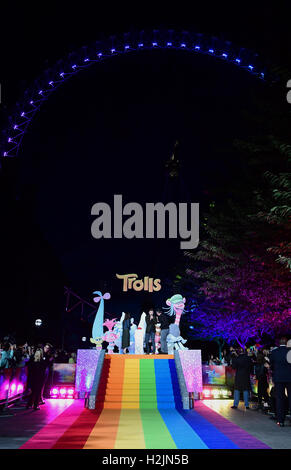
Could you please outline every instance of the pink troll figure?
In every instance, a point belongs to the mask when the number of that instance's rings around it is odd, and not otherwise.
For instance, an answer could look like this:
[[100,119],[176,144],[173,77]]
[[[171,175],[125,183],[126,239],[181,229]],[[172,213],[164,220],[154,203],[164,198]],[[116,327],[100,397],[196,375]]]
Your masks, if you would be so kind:
[[178,327],[179,325],[181,316],[184,311],[185,307],[186,299],[181,296],[183,295],[177,294],[173,296],[169,299],[167,299],[166,304],[170,307],[167,313],[171,316],[176,314],[175,323]]
[[108,331],[103,335],[102,339],[107,342],[109,343],[108,348],[108,354],[114,354],[113,350],[114,350],[115,343],[118,336],[117,334],[113,332],[113,329],[116,323],[116,319],[113,319],[111,320],[108,319],[102,324],[108,328]]

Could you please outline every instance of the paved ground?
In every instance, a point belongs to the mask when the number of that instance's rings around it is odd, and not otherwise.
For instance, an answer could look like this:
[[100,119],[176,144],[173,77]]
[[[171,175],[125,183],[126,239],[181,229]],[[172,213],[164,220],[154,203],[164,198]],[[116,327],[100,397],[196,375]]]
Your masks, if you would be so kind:
[[[47,400],[46,405],[42,406],[40,411],[33,411],[20,407],[11,409],[13,416],[0,416],[0,449],[7,449],[25,448],[29,449],[84,448],[163,448],[256,449],[291,449],[291,425],[281,429],[265,415],[254,410],[245,410],[242,403],[237,411],[230,408],[232,402],[228,400],[205,400],[201,402],[195,402],[195,410],[187,411],[179,410],[121,410],[88,410],[84,409],[82,400]],[[159,425],[153,426],[155,419]]]
[[246,410],[242,402],[240,403],[239,408],[235,410],[231,409],[232,401],[228,400],[204,400],[204,404],[254,436],[258,439],[274,449],[291,449],[291,427],[289,422],[285,422],[285,427],[281,428],[277,426],[275,421],[270,420],[269,416],[255,410],[255,405],[251,405],[251,410]]

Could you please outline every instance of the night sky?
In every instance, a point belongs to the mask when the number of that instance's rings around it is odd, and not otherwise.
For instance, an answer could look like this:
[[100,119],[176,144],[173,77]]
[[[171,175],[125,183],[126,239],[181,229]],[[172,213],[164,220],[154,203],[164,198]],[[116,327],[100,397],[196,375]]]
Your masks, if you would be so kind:
[[[90,302],[93,289],[110,291],[113,299],[106,304],[107,312],[118,315],[125,309],[138,314],[146,301],[160,307],[171,293],[171,280],[175,275],[175,267],[182,254],[178,240],[167,241],[137,240],[94,240],[91,235],[91,206],[100,200],[113,206],[113,194],[122,194],[125,202],[200,202],[201,217],[211,201],[226,197],[228,181],[239,178],[243,163],[234,154],[232,143],[235,138],[243,138],[256,133],[252,123],[246,119],[244,112],[254,113],[257,101],[268,99],[269,88],[245,71],[207,56],[190,54],[184,51],[150,51],[116,57],[81,72],[59,88],[44,105],[25,137],[17,161],[4,165],[1,206],[3,226],[1,243],[4,248],[2,261],[1,308],[5,314],[1,335],[14,328],[15,319],[28,331],[35,315],[46,319],[49,336],[59,326],[64,304],[63,286],[67,285]],[[44,18],[21,7],[13,19],[14,39],[5,35],[5,48],[1,49],[3,115],[25,87],[44,69],[72,50],[101,37],[127,30],[162,26],[197,30],[224,37],[261,52],[269,61],[276,57],[279,62],[286,47],[283,28],[280,37],[271,34],[283,19],[267,9],[262,12],[260,24],[254,25],[260,11],[253,11],[251,21],[245,10],[235,26],[222,15],[220,24],[201,11],[201,19],[191,24],[185,11],[176,15],[170,9],[162,19],[151,15],[137,16],[134,10],[124,11],[118,23],[104,10],[94,23],[87,10],[85,25],[83,21],[84,12],[59,10],[59,15],[54,16],[51,11]],[[115,274],[132,273],[162,278],[162,292],[147,296],[142,293],[121,293],[122,282],[115,279]],[[165,163],[171,157],[176,139],[180,141],[179,152],[181,169],[178,179],[167,178]],[[75,28],[79,14],[79,27]],[[248,32],[244,26],[247,19]]]

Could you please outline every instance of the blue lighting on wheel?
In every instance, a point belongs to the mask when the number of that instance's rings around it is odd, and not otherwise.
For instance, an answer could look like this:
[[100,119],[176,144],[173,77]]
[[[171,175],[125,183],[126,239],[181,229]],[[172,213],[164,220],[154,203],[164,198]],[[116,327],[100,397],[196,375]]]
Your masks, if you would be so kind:
[[[96,61],[96,55],[101,61],[101,58],[110,56],[110,51],[113,56],[118,55],[121,53],[125,54],[128,49],[132,50],[140,48],[169,48],[173,46],[175,48],[185,48],[205,54],[211,54],[231,62],[233,65],[236,64],[261,79],[265,79],[265,73],[257,71],[257,66],[248,63],[233,54],[233,50],[227,53],[222,50],[216,50],[206,43],[201,46],[195,41],[200,41],[200,35],[196,35],[189,43],[188,37],[183,34],[180,35],[180,39],[175,38],[174,43],[172,35],[156,40],[155,33],[144,43],[128,37],[121,45],[121,49],[111,48],[104,44],[104,49],[100,46],[104,53],[96,51],[95,59],[82,56],[78,59],[78,64],[71,64],[70,60],[66,61],[64,68],[66,72],[59,72],[59,68],[49,71],[54,73],[54,75],[49,75],[52,80],[48,82],[42,80],[38,86],[42,89],[35,88],[31,96],[34,97],[34,101],[30,98],[22,103],[23,109],[27,109],[26,106],[32,106],[27,113],[18,111],[12,118],[13,120],[7,128],[8,136],[14,129],[13,138],[9,137],[8,142],[14,144],[1,154],[4,156],[16,156],[22,141],[22,137],[26,132],[29,124],[45,99],[46,99],[62,80],[64,81],[72,76],[80,70],[85,69],[85,64],[90,65]],[[144,37],[140,35],[140,40]],[[23,120],[19,120],[20,115]],[[14,123],[19,121],[19,125]],[[183,40],[186,39],[187,43]]]

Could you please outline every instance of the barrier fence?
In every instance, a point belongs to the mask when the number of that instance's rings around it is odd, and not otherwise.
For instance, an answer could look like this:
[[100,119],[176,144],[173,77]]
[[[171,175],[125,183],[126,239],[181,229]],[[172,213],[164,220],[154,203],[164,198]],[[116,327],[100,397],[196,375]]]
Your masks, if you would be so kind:
[[6,407],[12,402],[20,398],[21,398],[27,387],[28,370],[26,366],[22,367],[8,368],[0,369],[0,407]]
[[[27,387],[28,370],[27,366],[21,367],[0,369],[0,407],[6,407],[12,402],[22,397]],[[234,383],[235,371],[231,367],[210,365],[203,364],[202,369],[203,387],[226,386],[229,390],[233,390]],[[53,365],[52,379],[50,382],[49,387],[62,386],[71,388],[75,386],[76,364],[56,364]],[[257,381],[255,376],[251,375],[252,392],[257,394]],[[87,379],[86,386],[92,387],[92,382],[88,383],[88,377]],[[79,392],[80,384],[76,384],[76,392]],[[87,362],[85,367],[88,366]]]

